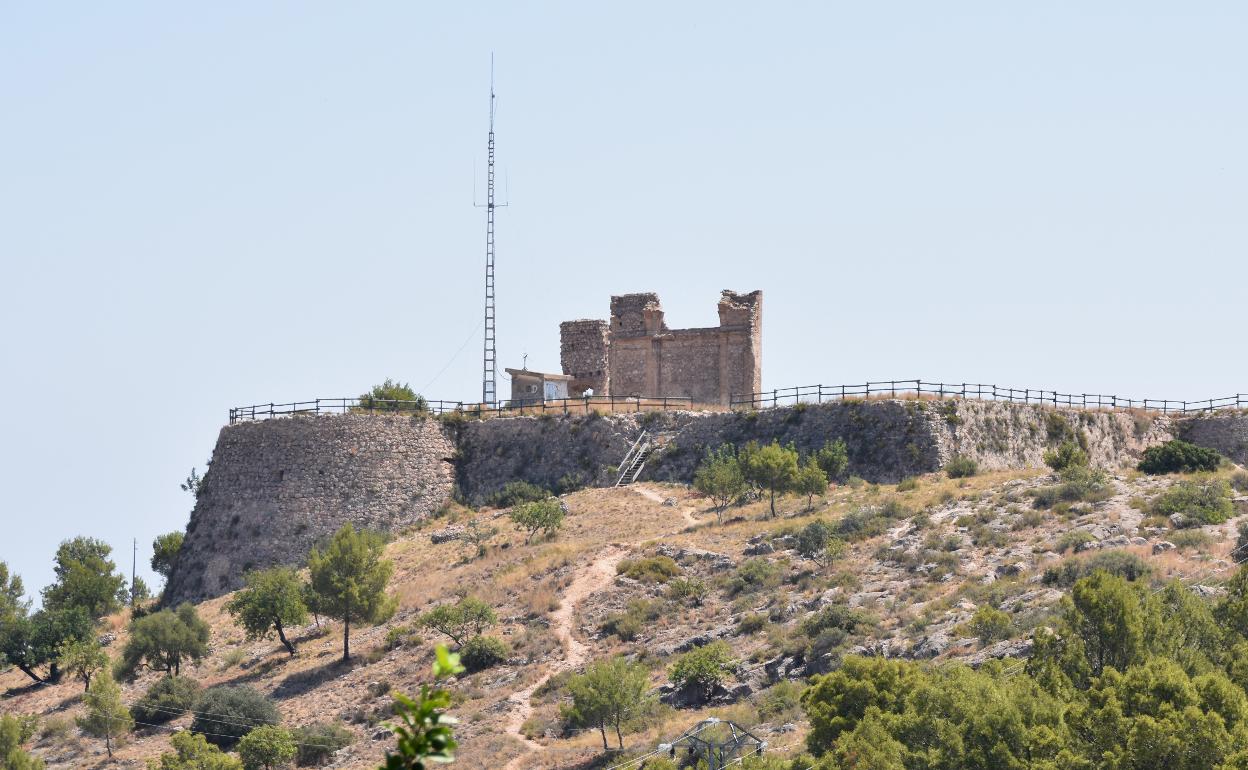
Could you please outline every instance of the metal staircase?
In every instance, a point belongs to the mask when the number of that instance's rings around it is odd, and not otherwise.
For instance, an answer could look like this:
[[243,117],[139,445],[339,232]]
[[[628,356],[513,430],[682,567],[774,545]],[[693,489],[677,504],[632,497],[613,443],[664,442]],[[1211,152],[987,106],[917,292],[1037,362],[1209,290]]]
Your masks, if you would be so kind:
[[626,454],[619,467],[620,472],[614,487],[626,486],[635,482],[644,468],[647,461],[656,450],[665,446],[674,434],[665,432],[652,434],[644,429]]

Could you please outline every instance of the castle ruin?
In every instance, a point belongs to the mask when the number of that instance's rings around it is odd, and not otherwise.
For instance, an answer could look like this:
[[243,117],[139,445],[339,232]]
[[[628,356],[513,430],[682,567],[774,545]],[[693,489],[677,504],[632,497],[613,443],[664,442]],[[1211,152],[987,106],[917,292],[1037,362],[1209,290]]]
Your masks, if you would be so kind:
[[611,297],[611,321],[582,319],[561,323],[561,362],[564,375],[570,376],[569,395],[580,396],[591,390],[594,395],[653,397],[687,397],[695,404],[729,405],[731,396],[761,391],[761,290],[745,294],[724,290],[718,304],[719,326],[710,328],[668,329],[657,293],[639,293]]

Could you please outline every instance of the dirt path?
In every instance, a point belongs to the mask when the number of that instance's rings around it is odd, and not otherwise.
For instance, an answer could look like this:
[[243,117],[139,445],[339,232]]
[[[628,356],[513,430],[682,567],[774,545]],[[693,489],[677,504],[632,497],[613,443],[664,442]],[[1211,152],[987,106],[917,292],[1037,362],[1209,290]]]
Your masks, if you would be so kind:
[[533,693],[554,675],[581,665],[586,659],[588,647],[574,636],[573,620],[577,606],[587,597],[609,585],[616,573],[616,566],[626,554],[623,548],[610,546],[600,554],[596,560],[578,573],[562,595],[560,607],[550,614],[553,630],[563,649],[563,659],[549,666],[545,674],[534,684],[511,695],[512,710],[505,725],[505,732],[518,738],[527,750],[515,757],[505,766],[505,770],[518,770],[529,754],[545,750],[543,745],[524,736],[521,729],[533,712],[531,700]]
[[[666,498],[648,486],[633,484],[629,488],[650,500],[661,504],[665,502]],[[696,508],[692,506],[687,506],[680,511],[682,517],[688,525],[696,525],[701,522],[693,515]]]
[[[503,770],[519,770],[530,755],[545,750],[543,745],[524,736],[522,730],[524,723],[532,716],[533,708],[531,701],[533,693],[554,675],[580,666],[587,657],[588,647],[574,636],[573,619],[578,605],[590,595],[607,587],[615,577],[617,564],[625,557],[626,549],[618,545],[613,545],[603,550],[596,560],[576,574],[572,582],[562,594],[559,608],[550,613],[551,626],[563,649],[563,658],[549,666],[543,676],[533,684],[509,696],[511,712],[505,724],[505,733],[517,738],[526,749],[510,760]],[[629,485],[632,490],[652,501],[662,504],[667,498],[646,485]],[[687,526],[701,523],[694,515],[695,507],[689,506],[679,512]]]

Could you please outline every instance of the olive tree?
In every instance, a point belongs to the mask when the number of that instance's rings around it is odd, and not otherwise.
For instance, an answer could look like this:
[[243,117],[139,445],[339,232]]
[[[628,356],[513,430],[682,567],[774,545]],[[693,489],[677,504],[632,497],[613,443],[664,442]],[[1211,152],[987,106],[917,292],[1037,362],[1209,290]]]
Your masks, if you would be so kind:
[[308,609],[304,602],[303,585],[293,569],[284,566],[267,570],[248,572],[245,577],[246,587],[235,594],[226,606],[227,610],[246,631],[249,639],[260,639],[269,637],[274,631],[291,656],[295,655],[296,648],[285,634],[285,627],[307,623]]

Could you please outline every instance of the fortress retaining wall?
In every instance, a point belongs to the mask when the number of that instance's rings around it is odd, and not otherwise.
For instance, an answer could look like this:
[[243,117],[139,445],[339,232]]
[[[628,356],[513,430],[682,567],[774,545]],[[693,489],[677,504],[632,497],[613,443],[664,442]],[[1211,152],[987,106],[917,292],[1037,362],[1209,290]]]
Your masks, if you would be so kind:
[[359,528],[387,531],[413,523],[435,511],[449,497],[454,481],[454,446],[437,420],[409,416],[347,415],[297,417],[236,424],[222,429],[187,529],[184,545],[165,591],[165,602],[196,601],[238,589],[247,569],[302,563],[311,548],[349,521]]
[[618,464],[643,429],[671,432],[673,441],[647,464],[642,478],[689,482],[706,451],[725,443],[777,440],[809,452],[838,437],[848,444],[851,474],[876,482],[895,482],[905,477],[940,470],[954,454],[971,457],[987,470],[1041,466],[1044,451],[1070,436],[1083,435],[1094,463],[1108,468],[1134,464],[1145,447],[1179,436],[1219,450],[1241,463],[1248,461],[1248,416],[1239,413],[1181,419],[1131,412],[1090,412],[997,402],[876,400],[838,402],[746,412],[676,412],[610,415],[522,417],[456,423],[409,416],[357,415],[281,418],[223,428],[187,531],[183,550],[165,593],[168,603],[202,599],[237,589],[247,569],[303,562],[308,550],[348,521],[362,528],[394,531],[430,515],[455,494],[470,505],[483,505],[509,481],[522,480],[553,490],[613,484]]

